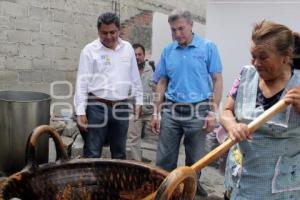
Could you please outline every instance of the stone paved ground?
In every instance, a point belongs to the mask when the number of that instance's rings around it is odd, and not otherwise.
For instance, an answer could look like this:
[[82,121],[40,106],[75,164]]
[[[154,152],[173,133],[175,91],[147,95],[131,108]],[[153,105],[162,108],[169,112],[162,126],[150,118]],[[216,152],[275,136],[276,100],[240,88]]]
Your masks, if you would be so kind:
[[[201,182],[203,186],[209,194],[209,199],[213,200],[222,199],[224,190],[224,177],[220,172],[219,170],[214,167],[208,166],[202,170],[202,173]],[[151,164],[155,165],[155,159],[157,144],[157,136],[153,135],[147,135],[142,141],[142,146],[143,152],[142,154],[144,159],[150,160]],[[180,153],[178,161],[178,166],[180,166],[184,165],[184,159],[185,161],[184,153],[184,149],[181,145]],[[196,196],[195,200],[201,200],[201,198],[197,197]],[[212,198],[213,196],[217,198]]]

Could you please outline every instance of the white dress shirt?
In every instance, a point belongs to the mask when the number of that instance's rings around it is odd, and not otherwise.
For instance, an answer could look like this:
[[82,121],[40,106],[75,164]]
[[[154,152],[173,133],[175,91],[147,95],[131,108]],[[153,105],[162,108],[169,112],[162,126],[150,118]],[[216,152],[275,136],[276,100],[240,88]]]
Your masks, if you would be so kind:
[[106,47],[101,43],[99,38],[85,46],[83,50],[81,51],[79,65],[77,75],[76,89],[74,99],[75,110],[77,115],[85,115],[88,93],[92,93],[96,96],[108,100],[123,100],[129,98],[129,94],[133,95],[137,105],[143,105],[143,92],[142,85],[137,65],[134,51],[131,44],[119,38],[117,47],[114,49],[110,49]]

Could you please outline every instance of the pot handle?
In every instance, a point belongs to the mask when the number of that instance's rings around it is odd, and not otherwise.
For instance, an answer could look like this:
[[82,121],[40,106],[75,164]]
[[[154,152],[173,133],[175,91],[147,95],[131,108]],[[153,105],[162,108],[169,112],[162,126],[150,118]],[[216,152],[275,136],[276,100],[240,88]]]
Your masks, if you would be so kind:
[[157,191],[152,193],[141,200],[168,200],[172,199],[172,196],[174,192],[181,183],[183,187],[180,187],[180,191],[182,194],[182,198],[180,199],[194,199],[197,187],[195,183],[197,182],[197,175],[195,171],[191,167],[183,166],[182,166],[170,172],[170,173],[164,180],[159,187]]
[[36,159],[35,160],[36,147],[38,139],[42,134],[48,134],[53,138],[55,145],[57,157],[56,159],[59,163],[60,162],[68,160],[68,157],[66,152],[64,148],[62,140],[58,132],[56,131],[51,127],[47,125],[43,125],[36,127],[33,131],[29,136],[27,143],[26,152],[26,159],[25,163],[26,163],[25,169],[30,170],[37,168],[38,166]]

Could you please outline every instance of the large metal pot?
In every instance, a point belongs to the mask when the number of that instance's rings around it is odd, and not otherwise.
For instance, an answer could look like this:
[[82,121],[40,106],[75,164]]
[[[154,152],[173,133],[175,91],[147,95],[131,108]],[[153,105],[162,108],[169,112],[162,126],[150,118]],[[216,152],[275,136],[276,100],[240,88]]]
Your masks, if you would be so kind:
[[[50,120],[50,107],[51,97],[47,94],[39,92],[25,91],[0,91],[0,144],[1,148],[0,155],[0,171],[4,172],[6,175],[10,175],[24,168],[25,164],[25,158],[26,142],[31,131],[36,127],[40,125],[49,124]],[[37,161],[40,163],[46,163],[48,160],[48,136],[44,135],[39,141],[37,155]]]
[[[8,199],[15,198],[33,200],[45,199],[50,200],[73,200],[108,199],[139,199],[148,198],[150,193],[156,199],[193,199],[189,196],[194,195],[194,188],[188,187],[188,184],[181,187],[175,186],[175,189],[164,191],[164,187],[156,193],[154,193],[159,187],[168,174],[166,171],[140,162],[121,160],[95,159],[80,159],[68,160],[67,155],[65,151],[59,134],[53,129],[48,126],[40,126],[33,131],[28,142],[26,156],[26,167],[20,172],[14,174],[7,178],[0,186],[0,199]],[[44,133],[50,133],[55,143],[57,154],[57,160],[55,164],[46,164],[38,166],[34,157],[37,138]],[[194,182],[194,177],[187,179]],[[175,191],[175,195],[172,195],[173,191]]]

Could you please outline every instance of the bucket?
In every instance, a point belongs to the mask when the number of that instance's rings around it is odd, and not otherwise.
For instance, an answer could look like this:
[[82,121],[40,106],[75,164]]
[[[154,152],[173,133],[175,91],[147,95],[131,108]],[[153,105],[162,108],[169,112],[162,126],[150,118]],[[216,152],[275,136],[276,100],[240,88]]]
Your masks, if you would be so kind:
[[[0,91],[0,144],[1,148],[0,155],[0,171],[5,173],[7,175],[20,171],[25,165],[25,157],[26,143],[29,135],[32,130],[39,125],[49,124],[50,118],[50,105],[51,99],[49,95],[41,92],[23,91]],[[46,135],[39,139],[37,158],[38,163],[43,163],[48,162],[48,136]]]

